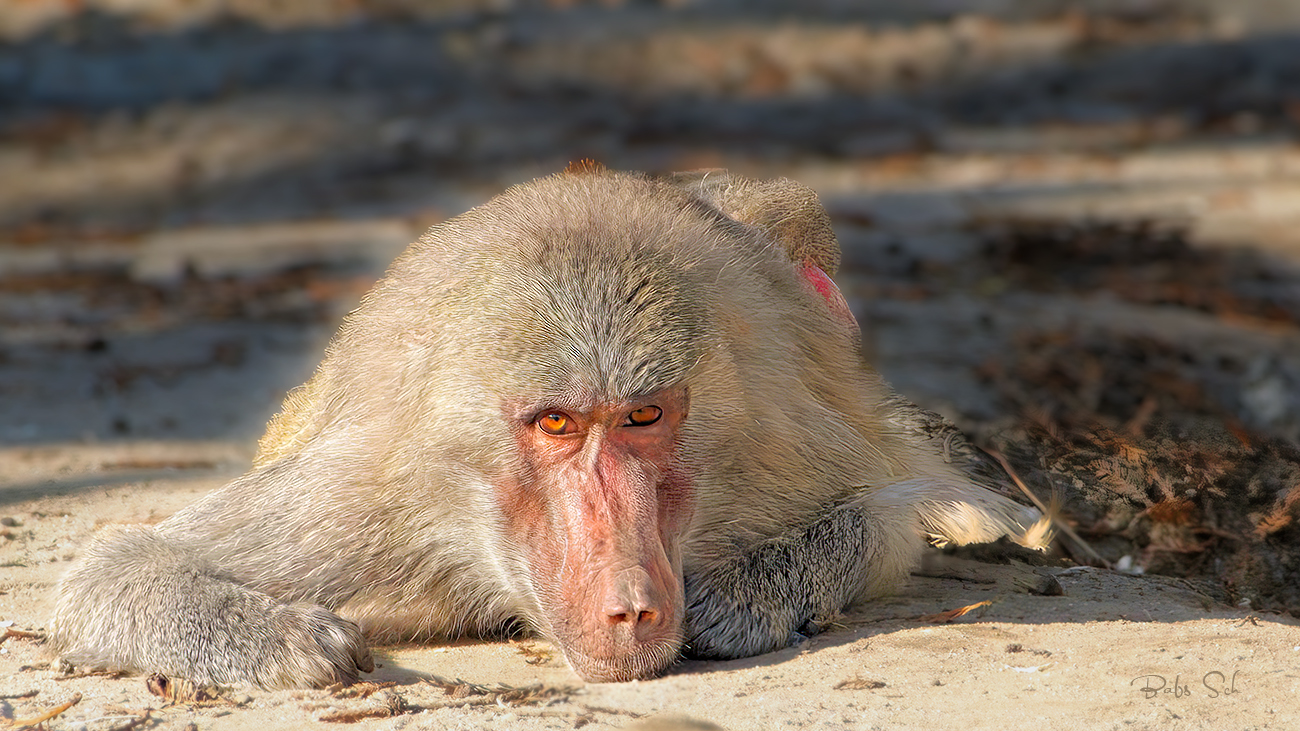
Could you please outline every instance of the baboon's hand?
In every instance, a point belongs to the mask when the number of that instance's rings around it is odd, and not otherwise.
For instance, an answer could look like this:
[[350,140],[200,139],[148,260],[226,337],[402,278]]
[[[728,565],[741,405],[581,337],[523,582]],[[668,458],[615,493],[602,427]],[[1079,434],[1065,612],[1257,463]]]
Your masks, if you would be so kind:
[[687,642],[684,650],[690,656],[702,659],[730,659],[767,653],[797,644],[818,631],[820,625],[830,617],[815,618],[810,604],[792,597],[760,597],[758,591],[746,598],[735,596],[730,586],[716,592],[702,588],[695,590],[687,585]]
[[709,659],[739,658],[777,650],[802,641],[833,620],[862,586],[877,553],[869,536],[878,533],[863,510],[850,505],[830,510],[811,525],[768,540],[696,574],[685,576],[687,639],[685,651],[692,656]]
[[248,668],[257,684],[269,688],[298,687],[320,687],[337,683],[349,684],[358,681],[360,672],[373,672],[374,664],[367,643],[356,624],[340,617],[319,606],[304,604],[279,606],[269,626],[271,635],[263,645],[268,651],[265,658],[249,658],[252,662]]
[[62,581],[53,621],[52,646],[72,664],[168,674],[203,683],[251,683],[266,688],[304,687],[356,682],[360,673],[373,670],[373,662],[358,626],[315,604],[286,604],[267,594],[239,584],[234,577],[165,538],[149,527],[128,526],[105,529],[87,549],[85,557]]
[[[266,689],[317,687],[357,682],[360,673],[372,671],[374,666],[367,644],[357,625],[319,606],[307,604],[282,604],[267,596],[237,586],[216,584],[199,593],[191,603],[169,602],[163,613],[152,613],[160,620],[147,627],[127,620],[113,631],[111,626],[121,613],[100,613],[101,623],[81,619],[92,615],[84,611],[67,611],[56,618],[55,649],[69,662],[78,665],[162,673],[187,678],[199,683],[250,683]],[[98,631],[106,625],[111,631]]]

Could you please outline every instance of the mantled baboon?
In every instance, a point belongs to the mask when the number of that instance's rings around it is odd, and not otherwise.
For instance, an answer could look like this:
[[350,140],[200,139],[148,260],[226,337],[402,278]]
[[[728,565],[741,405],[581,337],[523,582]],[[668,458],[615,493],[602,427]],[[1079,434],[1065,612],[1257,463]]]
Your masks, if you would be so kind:
[[657,178],[586,165],[509,190],[485,205],[432,228],[403,254],[341,327],[313,379],[290,394],[264,436],[253,470],[159,525],[106,528],[61,584],[53,631],[55,645],[70,662],[168,673],[204,682],[248,681],[267,688],[350,682],[373,666],[366,642],[495,633],[520,624],[556,641],[577,673],[594,682],[653,677],[682,654],[729,659],[786,647],[852,603],[895,589],[917,559],[927,534],[964,542],[1022,533],[1038,514],[978,485],[943,459],[941,440],[926,440],[920,412],[898,399],[861,359],[853,316],[830,280],[840,254],[827,215],[811,191],[788,180],[759,182],[715,172]]

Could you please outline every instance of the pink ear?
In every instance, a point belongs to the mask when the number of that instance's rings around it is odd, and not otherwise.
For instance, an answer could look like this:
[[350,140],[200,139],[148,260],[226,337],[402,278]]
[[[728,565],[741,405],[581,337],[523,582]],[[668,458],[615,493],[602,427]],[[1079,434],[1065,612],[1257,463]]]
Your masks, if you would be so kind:
[[820,268],[810,263],[804,263],[800,268],[801,273],[808,284],[817,292],[823,296],[831,313],[856,331],[858,330],[858,325],[846,301],[834,281]]

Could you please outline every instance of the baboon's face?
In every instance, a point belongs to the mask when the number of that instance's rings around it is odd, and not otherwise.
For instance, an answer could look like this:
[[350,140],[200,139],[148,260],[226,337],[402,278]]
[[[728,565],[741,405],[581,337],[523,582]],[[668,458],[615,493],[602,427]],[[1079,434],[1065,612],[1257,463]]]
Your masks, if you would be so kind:
[[517,420],[516,437],[525,468],[519,476],[497,487],[496,496],[508,524],[507,540],[526,556],[531,581],[546,623],[574,669],[589,681],[622,681],[656,675],[674,661],[680,648],[684,612],[678,539],[690,519],[694,488],[677,460],[680,427],[687,414],[687,388],[677,385],[627,401],[530,408]]

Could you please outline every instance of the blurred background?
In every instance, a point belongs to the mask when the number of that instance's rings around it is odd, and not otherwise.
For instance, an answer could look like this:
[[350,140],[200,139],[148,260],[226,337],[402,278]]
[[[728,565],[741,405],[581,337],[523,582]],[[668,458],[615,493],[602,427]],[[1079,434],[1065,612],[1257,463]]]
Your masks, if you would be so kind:
[[1076,559],[1208,579],[1232,603],[1300,612],[1300,220],[1300,4],[1286,0],[857,0],[712,0],[511,2],[507,0],[4,0],[0,5],[0,480],[6,502],[183,472],[243,468],[264,421],[319,360],[324,341],[393,257],[424,229],[518,183],[582,158],[652,172],[722,166],[750,176],[797,178],[823,196],[846,254],[838,280],[863,326],[868,354],[900,392],[958,422],[981,446],[1001,454],[1044,500],[1055,494],[1100,557],[1066,546]]

